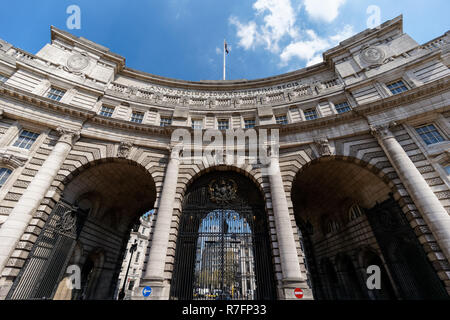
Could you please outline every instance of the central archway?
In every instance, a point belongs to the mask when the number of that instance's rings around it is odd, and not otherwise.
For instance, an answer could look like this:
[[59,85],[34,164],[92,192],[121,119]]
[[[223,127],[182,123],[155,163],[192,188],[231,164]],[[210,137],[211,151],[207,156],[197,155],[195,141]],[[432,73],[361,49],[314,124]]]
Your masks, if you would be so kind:
[[201,176],[187,189],[182,206],[182,214],[180,218],[171,291],[171,299],[184,300],[211,300],[218,299],[225,300],[229,299],[238,300],[268,300],[275,299],[272,259],[268,226],[263,197],[252,181],[238,173],[225,171],[216,171]]

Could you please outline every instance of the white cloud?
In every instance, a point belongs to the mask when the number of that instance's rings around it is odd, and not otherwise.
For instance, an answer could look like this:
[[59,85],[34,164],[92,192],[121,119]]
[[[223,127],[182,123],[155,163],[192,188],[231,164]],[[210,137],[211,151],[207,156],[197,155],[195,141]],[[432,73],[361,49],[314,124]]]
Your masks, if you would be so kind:
[[341,41],[353,35],[354,33],[352,26],[346,25],[342,31],[335,35],[325,38],[320,37],[312,30],[307,30],[306,33],[307,40],[291,42],[287,47],[286,46],[280,55],[281,62],[280,65],[285,67],[291,59],[295,58],[306,61],[306,65],[309,66],[322,62],[322,52],[336,45]]
[[335,20],[339,13],[339,9],[347,0],[304,0],[305,9],[309,16],[315,19],[322,20],[329,23]]
[[322,62],[322,52],[336,45],[354,34],[352,26],[347,25],[335,35],[319,36],[317,31],[310,29],[300,30],[299,15],[303,8],[308,16],[313,19],[321,20],[327,23],[331,23],[338,17],[340,8],[347,0],[255,0],[253,7],[255,11],[253,18],[246,22],[242,22],[235,16],[229,17],[229,23],[237,28],[238,46],[248,50],[261,46],[272,53],[277,55],[280,60],[279,67],[286,67],[290,64],[298,65],[300,61],[305,62],[307,67]]
[[245,49],[247,50],[254,47],[256,41],[257,35],[257,27],[256,22],[252,21],[247,24],[241,24],[236,17],[230,17],[230,23],[235,25],[237,28],[237,35],[239,39],[239,45]]
[[257,0],[253,5],[254,10],[256,11],[255,18],[263,16],[263,24],[259,25],[253,20],[247,23],[242,23],[235,17],[230,17],[229,22],[237,27],[237,35],[239,38],[239,45],[247,50],[258,45],[265,45],[268,50],[275,52],[279,52],[279,41],[286,36],[293,38],[298,35],[298,31],[295,26],[296,16],[290,0]]

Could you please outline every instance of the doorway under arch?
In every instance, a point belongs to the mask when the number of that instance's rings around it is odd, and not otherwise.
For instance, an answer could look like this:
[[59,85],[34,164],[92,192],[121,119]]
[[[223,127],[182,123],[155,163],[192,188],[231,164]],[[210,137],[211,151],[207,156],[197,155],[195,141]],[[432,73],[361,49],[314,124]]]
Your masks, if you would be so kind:
[[[61,198],[54,206],[22,269],[9,292],[9,299],[49,299],[65,297],[69,299],[113,299],[126,247],[132,228],[143,214],[153,208],[156,197],[156,187],[151,174],[143,167],[132,161],[121,159],[104,159],[88,164],[69,175],[65,182]],[[73,288],[71,292],[65,291],[63,295],[56,294],[62,279],[69,276],[67,268],[71,262],[80,270],[81,288]]]
[[253,182],[239,173],[228,171],[215,171],[199,176],[187,189],[182,206],[182,211],[180,219],[171,289],[171,299],[182,300],[252,300],[256,299],[265,300],[275,299],[274,275],[267,218],[263,197]]
[[[449,298],[444,287],[405,216],[398,202],[394,200],[391,187],[378,175],[360,165],[349,160],[326,158],[307,164],[297,175],[292,185],[291,197],[298,226],[301,230],[307,263],[312,280],[314,299],[342,300],[355,299],[404,299]],[[361,248],[370,247],[381,255],[383,259],[373,259],[383,272],[385,290],[381,292],[368,292],[366,282],[368,274],[365,266],[358,264],[358,259],[350,257],[358,257]],[[397,248],[408,245],[409,250],[407,256],[393,255],[391,246],[395,244]],[[421,271],[423,281],[416,276],[414,271],[407,265],[412,263]]]

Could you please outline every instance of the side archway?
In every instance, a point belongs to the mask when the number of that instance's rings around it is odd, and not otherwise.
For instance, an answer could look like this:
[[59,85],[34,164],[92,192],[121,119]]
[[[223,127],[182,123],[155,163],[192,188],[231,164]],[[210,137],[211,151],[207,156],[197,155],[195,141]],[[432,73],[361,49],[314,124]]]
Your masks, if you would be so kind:
[[[349,257],[356,256],[360,246],[371,246],[381,254],[386,262],[384,266],[392,275],[392,286],[397,289],[397,299],[411,299],[418,298],[404,290],[399,290],[404,283],[410,282],[409,288],[421,288],[421,297],[448,298],[444,286],[434,270],[402,209],[407,200],[401,196],[401,192],[384,171],[359,159],[336,157],[327,157],[314,160],[304,165],[298,173],[292,185],[291,196],[294,212],[299,226],[306,241],[306,258],[314,286],[313,290],[317,299],[371,299],[366,293],[366,278],[358,276],[354,263]],[[410,246],[409,264],[413,260],[421,269],[427,280],[425,284],[414,277],[413,272],[406,273],[396,272],[399,263],[389,254],[392,243],[402,243],[404,239]],[[328,288],[335,288],[335,282],[330,282],[327,277],[320,277],[319,261],[332,261],[334,269],[337,273],[341,291],[338,296]],[[406,270],[406,262],[403,262],[401,270]],[[310,225],[309,231],[303,226]],[[381,294],[373,297],[384,298]]]
[[[58,195],[45,225],[34,245],[26,262],[9,293],[11,299],[20,299],[53,298],[62,279],[66,276],[66,267],[74,260],[74,256],[80,254],[76,249],[77,244],[83,248],[77,264],[89,281],[84,281],[82,290],[71,295],[71,299],[113,299],[126,247],[132,227],[139,222],[139,218],[154,207],[157,193],[152,175],[142,165],[130,160],[111,158],[91,162],[67,174],[58,187],[62,191]],[[43,270],[47,270],[43,276],[39,275]],[[47,248],[46,252],[41,250]]]

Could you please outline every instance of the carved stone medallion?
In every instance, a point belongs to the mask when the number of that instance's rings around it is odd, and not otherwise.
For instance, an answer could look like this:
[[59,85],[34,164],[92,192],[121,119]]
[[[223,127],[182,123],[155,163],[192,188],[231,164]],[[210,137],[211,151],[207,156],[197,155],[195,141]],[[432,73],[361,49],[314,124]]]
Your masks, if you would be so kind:
[[67,61],[67,67],[72,71],[78,72],[86,68],[89,64],[89,59],[87,54],[85,53],[76,53],[69,57]]
[[332,154],[332,152],[330,144],[328,139],[324,137],[322,137],[314,139],[314,143],[317,145],[320,156],[331,156]]
[[381,49],[380,48],[371,46],[361,51],[361,59],[366,63],[370,65],[377,65],[382,64],[385,58],[385,52]]
[[230,179],[223,178],[219,178],[211,181],[209,185],[209,190],[210,200],[216,203],[224,204],[222,203],[228,203],[236,198],[237,190],[237,185],[235,181]]
[[129,155],[133,146],[133,143],[128,141],[121,141],[118,148],[118,157],[123,158],[127,158]]

